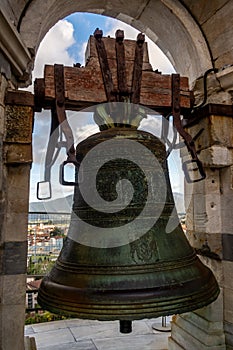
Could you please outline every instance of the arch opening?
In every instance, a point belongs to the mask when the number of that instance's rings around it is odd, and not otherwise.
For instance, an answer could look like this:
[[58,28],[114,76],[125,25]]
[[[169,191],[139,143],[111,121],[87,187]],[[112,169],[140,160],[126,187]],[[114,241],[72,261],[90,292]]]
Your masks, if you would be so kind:
[[[44,64],[50,64],[59,63],[67,65],[71,65],[84,56],[84,50],[80,50],[80,55],[76,50],[76,57],[72,56],[73,51],[76,47],[77,43],[72,41],[72,26],[69,26],[72,22],[69,17],[62,21],[58,22],[50,31],[42,42],[38,51],[37,56],[34,78],[43,76],[43,70]],[[49,111],[43,111],[43,116],[39,114],[36,114],[36,118],[33,141],[34,157],[34,161],[32,169],[31,188],[31,201],[35,201],[36,188],[35,174],[43,176],[40,167],[43,162],[49,135],[49,123],[50,118]],[[69,123],[76,119],[79,121],[74,126],[74,128],[81,136],[76,139],[80,140],[88,135],[98,131],[92,117],[81,113],[77,118],[73,117],[76,112],[68,112]],[[150,60],[154,69],[158,69],[162,71],[162,73],[169,74],[175,71],[170,63],[155,45],[151,42],[149,47],[150,51],[155,50],[160,57],[158,62],[158,56],[153,60],[153,55],[151,55]],[[114,36],[115,30],[124,27],[126,39],[136,39],[137,35],[137,31],[119,21],[111,21],[111,29],[108,22],[104,28],[109,30],[105,33],[108,35]],[[159,121],[156,122],[156,117],[148,115],[147,122],[142,123],[142,128],[153,133],[158,126]],[[171,158],[174,176],[176,184],[174,184],[175,188],[183,192],[183,184],[177,184],[178,180],[177,175],[177,167],[172,156]],[[90,33],[87,30],[86,37],[83,37],[79,47],[83,48],[85,45]],[[55,44],[60,45],[58,53],[52,49],[50,53],[51,44],[55,40]],[[61,36],[61,31],[66,30],[66,38]],[[92,29],[101,22],[96,21],[93,25]],[[69,50],[72,45],[74,45],[73,49]],[[92,16],[87,18],[94,20]],[[56,177],[56,182],[59,183],[57,176]],[[37,181],[41,180],[38,176]],[[65,157],[65,152],[63,152],[63,156]],[[80,21],[80,14],[78,14]],[[95,17],[102,18],[100,16]]]

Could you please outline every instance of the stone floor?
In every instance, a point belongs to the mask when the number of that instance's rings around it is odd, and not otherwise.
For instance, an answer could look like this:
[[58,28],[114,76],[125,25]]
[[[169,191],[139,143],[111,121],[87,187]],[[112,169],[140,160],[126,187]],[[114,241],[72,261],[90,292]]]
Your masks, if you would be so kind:
[[[110,322],[103,322],[86,320],[74,319],[29,325],[25,327],[25,334],[31,337],[35,337],[37,348],[37,350],[167,350],[167,340],[170,333],[157,331],[152,328],[152,325],[156,325],[161,326],[161,318],[157,318],[157,319],[134,321],[132,333],[126,335],[119,333],[119,325],[118,321]],[[170,319],[168,316],[167,320],[167,324],[169,324]]]

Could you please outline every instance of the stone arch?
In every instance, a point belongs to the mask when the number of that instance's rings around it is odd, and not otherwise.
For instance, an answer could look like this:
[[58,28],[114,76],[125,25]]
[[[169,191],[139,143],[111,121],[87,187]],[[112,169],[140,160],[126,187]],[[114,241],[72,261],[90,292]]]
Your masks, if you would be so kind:
[[[1,117],[0,138],[2,151],[0,155],[2,160],[0,175],[2,215],[3,222],[1,236],[1,276],[2,284],[0,292],[1,306],[1,318],[5,320],[1,331],[0,348],[24,350],[23,332],[25,301],[24,291],[25,283],[26,232],[29,172],[31,159],[31,134],[33,107],[33,95],[25,102],[25,108],[16,104],[13,117],[17,119],[18,123],[12,123],[11,108],[7,105],[4,110],[5,95],[20,84],[25,85],[30,72],[31,54],[36,51],[45,34],[58,20],[74,12],[91,12],[117,18],[145,32],[163,51],[169,58],[178,72],[189,77],[192,83],[215,63],[219,71],[208,83],[208,101],[220,106],[208,105],[200,110],[201,118],[196,120],[197,124],[190,126],[190,134],[195,137],[200,128],[204,130],[197,142],[201,157],[205,162],[207,169],[207,178],[205,182],[197,183],[193,195],[186,191],[191,204],[188,209],[187,231],[193,246],[210,255],[201,257],[215,272],[220,282],[222,292],[217,303],[193,314],[174,318],[172,337],[170,341],[170,349],[202,349],[207,348],[224,350],[233,346],[233,326],[232,319],[233,311],[232,292],[233,288],[231,274],[233,263],[232,252],[228,249],[233,245],[232,198],[232,169],[233,163],[232,110],[233,52],[232,39],[233,27],[229,21],[233,13],[233,1],[221,0],[209,2],[201,0],[113,0],[81,0],[77,1],[69,0],[2,0],[0,15],[1,28],[0,35],[1,48],[0,56],[1,64],[0,87],[0,113]],[[19,130],[23,126],[24,132],[19,136]],[[208,238],[208,246],[202,245]],[[219,260],[212,259],[217,253]]]
[[200,28],[186,8],[177,0],[146,1],[138,0],[132,6],[132,2],[118,0],[114,1],[114,6],[108,1],[101,3],[97,0],[91,0],[75,2],[71,0],[66,1],[62,0],[56,0],[39,2],[38,0],[32,0],[23,13],[19,18],[18,29],[27,47],[36,51],[41,41],[50,28],[59,20],[74,12],[88,12],[100,14],[119,19],[142,31],[156,43],[170,60],[176,70],[183,75],[189,76],[191,83],[205,72],[207,69],[212,68],[211,54],[204,36]]

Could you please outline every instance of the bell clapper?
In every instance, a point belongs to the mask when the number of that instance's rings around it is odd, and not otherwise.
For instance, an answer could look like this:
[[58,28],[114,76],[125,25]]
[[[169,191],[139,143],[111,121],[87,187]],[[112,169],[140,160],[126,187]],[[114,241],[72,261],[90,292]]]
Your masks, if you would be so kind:
[[122,320],[118,321],[120,322],[120,332],[125,334],[133,332],[132,331],[132,321],[126,320]]

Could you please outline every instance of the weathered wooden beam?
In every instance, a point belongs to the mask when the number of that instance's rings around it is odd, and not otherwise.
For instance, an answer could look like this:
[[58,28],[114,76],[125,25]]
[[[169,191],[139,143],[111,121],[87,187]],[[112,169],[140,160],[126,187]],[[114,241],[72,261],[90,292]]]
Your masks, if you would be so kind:
[[[218,116],[220,121],[221,117],[226,117],[233,118],[233,106],[231,105],[217,104],[207,104],[195,110],[192,114],[188,114],[182,121],[182,123],[185,128],[189,128],[194,125],[200,123],[201,120],[210,116]],[[217,122],[214,123],[217,124]]]
[[[64,67],[65,93],[65,105],[66,109],[77,110],[100,103],[108,102],[105,90],[103,79],[96,48],[95,38],[92,35],[89,40],[86,52],[86,67]],[[153,109],[169,109],[172,105],[172,86],[171,75],[164,75],[153,71],[149,62],[147,46],[145,42],[143,58],[141,82],[139,103]],[[55,98],[54,71],[54,67],[46,64],[44,72],[44,79],[37,79],[35,86],[35,93],[36,109],[45,108],[51,108],[51,105]],[[115,42],[115,38],[102,38],[106,49],[108,64],[111,73],[114,91],[118,91],[118,80]],[[124,40],[125,58],[126,87],[130,92],[132,84],[135,48],[135,41],[131,40]],[[190,93],[188,85],[188,78],[180,77],[180,108],[190,108]]]
[[[65,85],[65,104],[67,109],[75,110],[87,107],[99,103],[103,103],[107,101],[102,78],[101,71],[93,67],[78,68],[74,67],[64,67]],[[143,71],[141,84],[140,103],[141,104],[153,109],[160,108],[167,108],[171,107],[172,98],[171,81],[171,76],[158,74],[154,72]],[[45,77],[42,84],[40,86],[40,95],[44,96],[43,101],[40,101],[42,108],[51,108],[51,102],[55,100],[54,67],[52,66],[45,66]],[[188,89],[188,79],[185,77],[181,77],[181,107],[186,108],[190,108],[190,93]],[[35,96],[37,96],[37,91],[35,88]],[[43,95],[42,90],[44,86]]]
[[106,49],[105,48],[104,41],[102,41],[102,34],[103,34],[102,30],[96,29],[95,34],[94,32],[95,39],[96,49],[98,53],[98,57],[99,63],[101,69],[102,77],[104,85],[106,97],[108,101],[114,101],[113,91],[114,89],[112,78],[111,71],[109,67]]
[[6,95],[5,98],[5,104],[8,105],[16,105],[29,106],[33,107],[34,105],[34,95],[29,92],[25,91],[18,91],[20,90],[11,91],[9,90]]
[[124,39],[124,31],[120,30],[116,30],[116,39],[115,46],[117,65],[117,70],[118,90],[121,92],[122,96],[119,96],[119,101],[122,102],[124,101],[123,94],[128,94],[127,87],[126,75],[125,58]]

